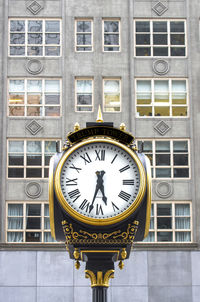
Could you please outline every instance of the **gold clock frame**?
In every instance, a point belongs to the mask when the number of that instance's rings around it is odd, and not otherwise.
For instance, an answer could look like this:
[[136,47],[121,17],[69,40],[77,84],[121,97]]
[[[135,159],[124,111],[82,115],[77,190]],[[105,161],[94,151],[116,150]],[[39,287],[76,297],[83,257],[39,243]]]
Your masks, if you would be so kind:
[[[66,152],[61,159],[58,164],[56,170],[54,180],[55,192],[59,202],[64,210],[71,216],[77,220],[89,225],[104,226],[114,224],[120,222],[130,216],[138,207],[142,201],[144,197],[146,190],[146,177],[145,170],[140,160],[134,152],[129,148],[121,143],[108,138],[100,137],[98,138],[90,138],[80,142],[73,146],[68,150]],[[72,208],[67,202],[63,194],[61,189],[60,178],[62,169],[65,162],[70,155],[75,151],[81,147],[93,143],[99,143],[97,142],[111,144],[120,148],[127,152],[134,160],[138,168],[140,176],[140,185],[138,193],[134,202],[130,207],[123,212],[113,217],[105,218],[103,219],[87,217],[79,213]]]

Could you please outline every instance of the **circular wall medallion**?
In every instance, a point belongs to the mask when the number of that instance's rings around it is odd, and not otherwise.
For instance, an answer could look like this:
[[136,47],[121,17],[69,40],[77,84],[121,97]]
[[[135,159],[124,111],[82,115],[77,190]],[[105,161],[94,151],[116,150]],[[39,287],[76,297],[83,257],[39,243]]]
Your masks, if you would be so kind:
[[29,73],[34,74],[32,75],[38,74],[42,72],[44,66],[42,65],[44,64],[40,63],[42,62],[36,59],[30,59],[32,60],[28,60],[28,62],[26,64],[26,68]]
[[165,181],[158,183],[156,187],[156,193],[159,197],[163,198],[167,198],[171,196],[173,192],[173,190],[172,185],[167,182],[163,182]]
[[31,198],[34,199],[39,197],[42,193],[42,189],[39,183],[35,182],[31,182],[27,184],[25,190],[26,195]]
[[163,75],[169,72],[169,63],[167,61],[163,60],[157,60],[153,62],[153,69],[156,74]]

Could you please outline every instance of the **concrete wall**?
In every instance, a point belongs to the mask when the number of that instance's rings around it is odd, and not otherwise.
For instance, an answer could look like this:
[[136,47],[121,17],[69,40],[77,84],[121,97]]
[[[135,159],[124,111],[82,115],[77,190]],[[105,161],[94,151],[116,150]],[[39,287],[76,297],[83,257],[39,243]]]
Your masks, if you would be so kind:
[[[115,278],[111,279],[110,286],[108,290],[108,302],[119,302],[123,301],[132,302],[200,302],[200,252],[194,251],[176,251],[172,252],[162,251],[134,251],[131,255],[129,260],[125,261],[125,267],[121,272],[116,264],[115,267]],[[84,278],[84,264],[81,262],[81,267],[78,271],[74,268],[73,261],[69,259],[68,254],[64,252],[23,251],[0,251],[0,302],[87,302],[92,301],[92,291],[90,287],[90,280]]]

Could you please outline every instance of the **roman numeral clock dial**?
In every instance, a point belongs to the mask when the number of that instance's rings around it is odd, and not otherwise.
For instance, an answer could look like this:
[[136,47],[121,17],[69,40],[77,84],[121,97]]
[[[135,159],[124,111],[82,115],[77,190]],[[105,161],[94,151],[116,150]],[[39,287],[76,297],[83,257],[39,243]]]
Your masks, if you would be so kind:
[[82,142],[71,148],[61,160],[57,167],[56,176],[56,193],[63,207],[75,218],[87,223],[100,225],[104,224],[112,224],[129,215],[138,207],[141,199],[145,192],[145,184],[140,180],[145,178],[144,169],[139,159],[135,153],[127,147],[117,142],[99,138],[92,141]]

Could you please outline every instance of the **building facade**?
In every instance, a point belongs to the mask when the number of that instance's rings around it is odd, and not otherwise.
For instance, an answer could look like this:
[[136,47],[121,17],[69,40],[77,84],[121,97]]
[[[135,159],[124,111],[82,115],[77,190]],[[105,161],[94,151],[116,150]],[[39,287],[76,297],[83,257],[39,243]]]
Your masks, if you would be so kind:
[[56,150],[56,141],[62,146],[68,132],[72,131],[76,121],[84,128],[85,123],[95,121],[99,105],[101,105],[104,121],[112,121],[117,128],[123,122],[131,133],[136,137],[138,148],[142,147],[150,159],[152,167],[153,185],[153,199],[150,230],[148,238],[143,242],[135,244],[130,258],[125,264],[124,270],[120,272],[116,263],[115,278],[111,283],[108,296],[108,302],[117,302],[121,300],[151,302],[197,302],[200,298],[200,222],[198,218],[200,214],[200,165],[198,156],[200,148],[199,62],[200,58],[200,4],[198,0],[85,0],[43,0],[30,1],[20,0],[0,0],[1,77],[0,86],[1,93],[0,130],[1,143],[0,148],[1,167],[0,172],[0,302],[91,301],[91,290],[89,281],[84,278],[84,264],[77,272],[68,256],[63,244],[54,242],[50,233],[48,198],[48,168],[50,158]]

